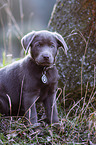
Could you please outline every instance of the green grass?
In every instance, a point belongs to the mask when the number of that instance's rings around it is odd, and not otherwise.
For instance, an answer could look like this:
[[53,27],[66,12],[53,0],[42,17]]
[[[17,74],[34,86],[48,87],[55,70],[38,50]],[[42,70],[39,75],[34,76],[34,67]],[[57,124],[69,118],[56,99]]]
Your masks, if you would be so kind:
[[[29,124],[29,125],[24,124],[25,120],[23,117],[7,117],[1,116],[0,119],[0,144],[13,145],[13,144],[20,145],[24,144],[25,145],[30,145],[32,144],[37,145],[41,144],[48,145],[74,145],[85,145],[92,144],[90,143],[96,144],[96,97],[96,93],[95,88],[93,88],[90,93],[87,94],[79,100],[73,103],[69,101],[69,106],[70,107],[65,107],[67,102],[65,98],[68,97],[68,93],[66,96],[60,95],[63,97],[58,96],[60,97],[57,101],[59,114],[60,121],[58,126],[54,124],[50,125],[50,126],[46,123],[45,123],[43,119],[44,117],[43,107],[38,108],[39,123],[34,125]],[[40,117],[41,111],[43,115],[41,115]]]

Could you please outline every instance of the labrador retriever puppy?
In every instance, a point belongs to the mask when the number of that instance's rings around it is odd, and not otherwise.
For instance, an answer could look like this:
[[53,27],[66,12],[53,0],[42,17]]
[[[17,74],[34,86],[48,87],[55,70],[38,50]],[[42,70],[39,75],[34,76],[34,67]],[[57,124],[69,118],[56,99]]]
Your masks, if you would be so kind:
[[[9,65],[1,69],[0,70],[0,113],[7,115],[24,115],[24,113],[28,119],[29,117],[32,124],[33,122],[33,124],[37,122],[37,117],[36,106],[35,101],[39,100],[43,102],[45,107],[47,117],[50,123],[54,123],[59,121],[57,110],[56,101],[56,91],[58,79],[58,72],[55,65],[55,58],[57,53],[57,49],[60,47],[64,48],[65,55],[67,52],[67,46],[62,36],[59,34],[55,32],[50,32],[46,30],[41,30],[43,31],[33,31],[29,33],[22,38],[21,43],[26,52],[29,51],[28,55],[24,58]],[[11,108],[10,110],[10,105],[8,104],[11,104]],[[28,111],[29,108],[29,113]]]

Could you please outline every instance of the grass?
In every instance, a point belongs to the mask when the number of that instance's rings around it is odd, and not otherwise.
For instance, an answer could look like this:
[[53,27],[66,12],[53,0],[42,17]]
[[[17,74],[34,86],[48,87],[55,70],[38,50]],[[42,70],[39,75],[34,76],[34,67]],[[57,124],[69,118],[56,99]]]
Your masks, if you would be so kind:
[[[60,121],[58,126],[54,124],[50,125],[46,124],[43,118],[44,118],[45,114],[44,111],[43,106],[39,106],[38,110],[38,115],[39,123],[34,125],[31,125],[29,121],[29,125],[25,125],[26,118],[22,117],[8,117],[0,116],[0,144],[13,145],[13,144],[20,145],[22,144],[27,145],[33,145],[31,144],[37,145],[41,144],[48,145],[75,145],[87,145],[96,144],[96,96],[96,92],[94,87],[90,92],[86,92],[84,96],[77,101],[74,100],[73,103],[69,101],[69,107],[66,107],[66,103],[68,103],[68,100],[70,100],[70,96],[68,97],[68,94],[64,96],[65,93],[62,93],[58,100],[57,100],[59,115]],[[66,97],[69,98],[67,101]]]

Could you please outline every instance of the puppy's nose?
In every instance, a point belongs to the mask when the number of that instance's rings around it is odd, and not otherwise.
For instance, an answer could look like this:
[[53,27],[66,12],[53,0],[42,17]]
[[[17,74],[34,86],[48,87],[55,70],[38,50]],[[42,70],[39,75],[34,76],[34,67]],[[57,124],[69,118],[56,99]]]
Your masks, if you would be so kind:
[[45,60],[49,60],[49,57],[51,57],[47,54],[43,54],[42,56]]

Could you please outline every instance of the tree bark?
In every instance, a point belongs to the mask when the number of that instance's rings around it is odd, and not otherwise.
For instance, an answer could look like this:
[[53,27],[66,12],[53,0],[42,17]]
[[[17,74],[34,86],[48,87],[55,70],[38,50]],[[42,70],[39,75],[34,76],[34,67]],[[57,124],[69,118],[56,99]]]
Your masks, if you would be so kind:
[[62,86],[66,85],[66,89],[69,90],[73,90],[80,88],[81,90],[81,96],[82,94],[82,90],[83,86],[86,86],[88,81],[90,86],[95,87],[96,83],[96,1],[94,0],[83,0],[85,1],[77,0],[57,0],[56,4],[54,8],[48,25],[48,29],[52,31],[56,31],[60,33],[65,39],[69,48],[67,58],[64,54],[63,55],[61,49],[57,60],[57,66],[59,70],[60,78],[59,85]]

